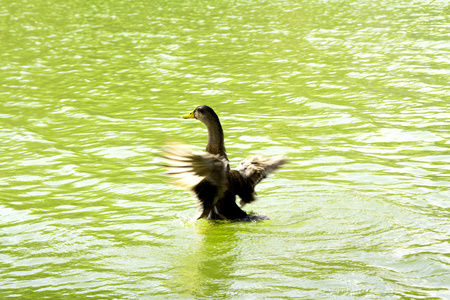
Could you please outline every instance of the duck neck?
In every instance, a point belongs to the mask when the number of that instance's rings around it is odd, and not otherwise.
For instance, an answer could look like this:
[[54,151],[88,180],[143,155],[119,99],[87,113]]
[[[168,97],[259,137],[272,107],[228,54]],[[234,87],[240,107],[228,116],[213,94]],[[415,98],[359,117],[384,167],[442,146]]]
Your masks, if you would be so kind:
[[224,135],[222,127],[220,122],[218,118],[216,119],[211,121],[205,124],[207,128],[208,132],[208,140],[206,148],[206,152],[213,154],[217,154],[226,158],[227,158],[226,151],[224,144]]

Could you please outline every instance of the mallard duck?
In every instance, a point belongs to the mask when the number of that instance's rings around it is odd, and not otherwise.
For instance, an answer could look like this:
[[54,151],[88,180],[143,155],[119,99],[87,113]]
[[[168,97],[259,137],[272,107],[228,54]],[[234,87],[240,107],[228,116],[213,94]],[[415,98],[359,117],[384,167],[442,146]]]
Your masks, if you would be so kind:
[[[285,158],[279,157],[268,158],[261,156],[253,155],[241,162],[236,169],[230,169],[229,162],[224,143],[224,134],[221,124],[217,115],[211,107],[204,105],[196,107],[190,114],[181,117],[185,119],[197,119],[206,125],[208,133],[208,139],[205,152],[194,153],[184,146],[174,145],[167,147],[163,156],[166,163],[164,166],[167,170],[166,174],[173,177],[178,184],[191,190],[197,196],[198,213],[194,220],[204,218],[218,220],[229,220],[244,219],[249,215],[241,209],[245,204],[253,202],[256,198],[255,187],[259,182],[286,162]],[[240,207],[236,203],[236,195],[240,197]]]

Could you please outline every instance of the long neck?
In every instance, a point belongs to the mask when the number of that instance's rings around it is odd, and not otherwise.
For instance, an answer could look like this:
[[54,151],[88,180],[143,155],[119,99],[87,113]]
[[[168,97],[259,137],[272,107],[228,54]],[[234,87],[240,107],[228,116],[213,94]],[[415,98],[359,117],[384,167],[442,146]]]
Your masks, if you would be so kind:
[[206,148],[206,152],[213,154],[217,154],[223,156],[227,159],[226,150],[224,144],[224,136],[222,127],[218,118],[219,117],[217,117],[212,120],[208,120],[210,121],[204,124],[206,125],[208,132],[208,140]]

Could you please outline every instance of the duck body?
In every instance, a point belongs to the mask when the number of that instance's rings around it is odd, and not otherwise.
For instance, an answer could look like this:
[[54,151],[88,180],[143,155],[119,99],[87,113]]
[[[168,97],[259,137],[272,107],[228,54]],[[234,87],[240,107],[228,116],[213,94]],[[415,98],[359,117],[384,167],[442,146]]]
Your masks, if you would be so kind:
[[[256,199],[255,186],[264,178],[287,161],[281,157],[267,158],[260,156],[252,156],[241,162],[236,169],[230,169],[229,163],[224,144],[224,134],[219,118],[212,108],[202,104],[189,114],[182,116],[186,119],[197,119],[206,125],[208,132],[208,140],[205,152],[195,153],[182,146],[172,146],[167,149],[164,155],[167,170],[166,174],[173,177],[178,184],[188,188],[196,195],[199,210],[195,220],[202,218],[217,220],[229,220],[244,219],[249,215],[241,208],[246,204],[252,202]],[[240,197],[240,207],[236,202],[236,196]]]
[[253,191],[249,183],[245,181],[241,174],[235,170],[230,170],[227,175],[228,189],[224,192],[223,196],[216,199],[217,191],[217,187],[213,185],[206,179],[202,180],[200,183],[193,187],[193,191],[203,203],[203,209],[201,209],[197,219],[201,218],[216,219],[242,219],[247,217],[247,213],[242,210],[236,203],[236,196],[239,196],[242,200],[247,199],[246,203],[253,201],[252,195]]

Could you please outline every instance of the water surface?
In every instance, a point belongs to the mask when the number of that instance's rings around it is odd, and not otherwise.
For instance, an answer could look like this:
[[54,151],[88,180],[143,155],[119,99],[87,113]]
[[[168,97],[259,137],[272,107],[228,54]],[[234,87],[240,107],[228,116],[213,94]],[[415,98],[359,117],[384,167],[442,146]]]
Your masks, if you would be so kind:
[[[113,1],[3,1],[0,7],[0,171],[0,298],[197,299],[450,299],[450,238],[449,122],[450,118],[448,4],[444,1],[247,1]],[[171,186],[158,166],[162,145],[179,141],[201,150],[206,144],[206,130],[200,122],[179,118],[201,104],[211,105],[218,113],[225,129],[227,151],[233,166],[250,154],[285,155],[290,163],[258,186],[259,201],[245,208],[270,216],[270,221],[252,223],[188,222],[197,210],[190,195]]]

